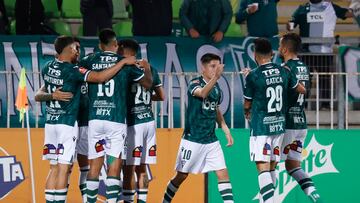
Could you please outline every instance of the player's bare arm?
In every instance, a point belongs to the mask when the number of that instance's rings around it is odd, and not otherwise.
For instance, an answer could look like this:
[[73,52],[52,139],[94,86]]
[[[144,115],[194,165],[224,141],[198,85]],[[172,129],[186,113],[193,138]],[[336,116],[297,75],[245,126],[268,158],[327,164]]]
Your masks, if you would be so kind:
[[109,68],[102,71],[97,72],[95,71],[90,71],[86,79],[87,82],[100,83],[101,83],[105,82],[109,80],[122,69],[123,66],[128,65],[134,65],[136,61],[135,57],[128,57],[123,59],[114,65]]
[[225,134],[227,141],[228,142],[226,146],[228,147],[233,145],[234,143],[234,141],[229,128],[228,127],[222,114],[218,106],[217,108],[217,115],[216,119],[218,124],[222,129]]
[[152,94],[151,99],[153,101],[164,101],[165,97],[165,94],[163,89],[160,85],[160,87],[156,87],[154,91],[154,94]]
[[152,87],[152,75],[150,65],[147,60],[143,59],[137,61],[137,65],[143,68],[144,68],[144,76],[143,78],[139,80],[139,84],[144,87],[144,88],[149,89]]
[[207,98],[208,95],[217,82],[218,79],[220,78],[224,68],[224,64],[218,64],[217,68],[216,66],[216,71],[214,75],[206,85],[202,88],[198,88],[194,91],[193,95],[197,97],[203,98],[203,99]]
[[244,110],[245,118],[248,120],[250,120],[251,116],[251,111],[252,101],[247,99],[245,99],[244,106]]
[[62,101],[70,101],[70,100],[73,96],[74,95],[70,92],[62,92],[60,87],[55,90],[55,92],[51,93],[46,92],[46,89],[44,85],[37,91],[37,92],[35,96],[35,101],[41,102],[44,101],[49,101],[53,100]]

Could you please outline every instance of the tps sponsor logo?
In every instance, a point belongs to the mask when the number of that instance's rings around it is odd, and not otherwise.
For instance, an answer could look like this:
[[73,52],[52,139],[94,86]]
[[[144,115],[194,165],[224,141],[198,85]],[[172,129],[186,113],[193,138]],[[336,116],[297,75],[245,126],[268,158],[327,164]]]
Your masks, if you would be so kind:
[[7,153],[4,149],[0,147],[0,154],[1,152],[0,159],[0,200],[4,198],[17,186],[22,182],[23,182],[25,178],[21,162],[17,161],[15,156],[12,156]]
[[[311,177],[323,174],[332,173],[339,173],[339,172],[334,165],[332,160],[332,156],[331,156],[333,144],[329,145],[321,145],[316,139],[314,133],[310,142],[307,147],[303,150],[302,154],[303,158],[302,165],[303,170]],[[274,193],[275,198],[275,202],[279,202],[279,203],[283,202],[287,195],[296,187],[298,183],[287,173],[285,166],[285,162],[278,163],[278,168],[279,174],[276,186],[275,195]],[[291,149],[297,150],[299,146],[298,144],[295,149],[294,142],[292,147],[291,145]],[[254,200],[258,199],[259,195],[258,193],[253,199]]]

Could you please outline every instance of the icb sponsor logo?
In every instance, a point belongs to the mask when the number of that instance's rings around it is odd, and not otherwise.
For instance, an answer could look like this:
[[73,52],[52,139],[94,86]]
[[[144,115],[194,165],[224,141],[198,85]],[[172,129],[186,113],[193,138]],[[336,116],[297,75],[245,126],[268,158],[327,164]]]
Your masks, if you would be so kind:
[[17,161],[15,156],[12,156],[7,153],[4,149],[0,147],[0,200],[4,198],[17,186],[22,182],[23,182],[25,178],[21,162]]
[[[307,147],[303,150],[302,154],[303,158],[302,165],[303,170],[311,177],[323,174],[332,173],[340,173],[336,168],[333,163],[331,154],[332,150],[333,144],[329,145],[321,145],[316,139],[314,133],[310,142]],[[279,176],[278,177],[276,186],[275,195],[276,202],[282,203],[288,194],[296,187],[298,183],[287,173],[285,166],[285,161],[278,164]],[[260,197],[258,193],[253,199],[254,201]]]

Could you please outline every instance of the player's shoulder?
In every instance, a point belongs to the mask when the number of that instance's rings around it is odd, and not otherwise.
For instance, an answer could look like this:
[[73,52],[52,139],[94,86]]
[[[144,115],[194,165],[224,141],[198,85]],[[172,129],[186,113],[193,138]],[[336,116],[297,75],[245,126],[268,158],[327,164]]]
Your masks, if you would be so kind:
[[194,78],[190,81],[190,85],[200,85],[202,80],[202,78],[203,77],[199,76]]

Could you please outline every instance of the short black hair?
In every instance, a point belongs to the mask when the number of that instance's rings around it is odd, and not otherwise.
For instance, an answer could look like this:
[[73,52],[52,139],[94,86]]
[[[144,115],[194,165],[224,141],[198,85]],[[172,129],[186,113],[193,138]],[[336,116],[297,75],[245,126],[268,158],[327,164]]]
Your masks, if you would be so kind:
[[80,43],[80,39],[77,37],[73,37],[75,42],[76,42]]
[[271,44],[269,40],[265,38],[258,38],[254,40],[255,48],[255,52],[258,54],[267,56],[265,55],[271,55],[272,53],[272,48]]
[[106,28],[100,31],[99,37],[100,43],[105,44],[103,45],[107,45],[112,41],[116,39],[116,34],[112,29]]
[[217,55],[212,53],[208,53],[204,54],[201,58],[201,60],[200,58],[202,64],[207,64],[211,62],[209,61],[216,60],[217,60],[221,62],[221,60],[220,56]]
[[118,44],[120,52],[123,52],[124,49],[129,49],[134,52],[137,53],[139,51],[140,47],[137,41],[132,39],[124,39],[119,41],[118,40]]
[[69,36],[62,35],[62,36],[57,37],[54,43],[55,49],[57,53],[57,54],[61,54],[62,53],[64,48],[71,44],[75,42],[73,37]]
[[297,53],[301,51],[301,47],[302,43],[301,38],[298,34],[294,33],[287,33],[283,35],[281,39],[281,44],[287,47],[288,50],[289,48],[289,51],[296,54]]

